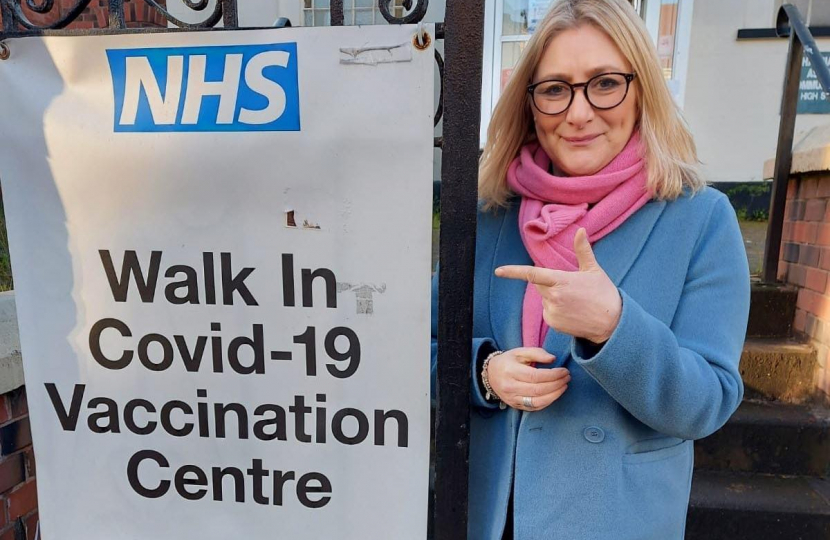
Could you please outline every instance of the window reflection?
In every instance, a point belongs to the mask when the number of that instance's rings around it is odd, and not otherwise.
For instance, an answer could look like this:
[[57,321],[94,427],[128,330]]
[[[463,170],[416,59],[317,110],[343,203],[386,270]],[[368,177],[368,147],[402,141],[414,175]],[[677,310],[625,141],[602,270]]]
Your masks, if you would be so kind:
[[658,56],[663,69],[664,77],[668,80],[672,79],[674,70],[674,62],[676,42],[676,36],[679,0],[661,0],[657,48]]
[[502,35],[512,36],[513,35],[528,35],[527,21],[528,7],[529,2],[533,2],[535,0],[503,0],[503,7]]
[[505,42],[502,46],[500,80],[500,89],[503,91],[511,74],[517,63],[526,44],[526,41]]
[[[497,44],[500,48],[500,61],[496,58],[496,63],[499,67],[497,85],[500,93],[504,88],[526,44],[549,9],[554,0],[501,0],[501,29]],[[671,77],[672,73],[677,17],[678,0],[649,0],[661,4],[660,25],[660,36],[666,44],[663,50],[667,53],[661,59],[667,78]],[[629,0],[642,17],[645,6],[644,0]],[[499,1],[496,5],[498,10]]]

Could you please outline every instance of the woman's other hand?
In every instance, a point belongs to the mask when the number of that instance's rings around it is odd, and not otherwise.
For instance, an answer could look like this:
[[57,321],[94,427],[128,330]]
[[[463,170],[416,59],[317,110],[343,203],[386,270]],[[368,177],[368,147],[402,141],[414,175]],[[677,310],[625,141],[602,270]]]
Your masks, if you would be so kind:
[[563,395],[571,378],[568,370],[564,368],[542,369],[533,366],[539,363],[549,364],[555,360],[555,356],[540,348],[516,348],[501,353],[491,359],[487,368],[489,382],[493,390],[500,399],[513,408],[529,411],[542,410]]
[[558,332],[589,340],[597,344],[606,342],[617,327],[622,309],[622,300],[616,286],[597,262],[587,237],[587,233],[584,228],[580,228],[575,235],[574,248],[579,264],[579,270],[574,272],[554,270],[532,266],[511,265],[497,268],[495,272],[498,277],[523,280],[535,285],[542,299],[544,311],[543,316],[545,323]]

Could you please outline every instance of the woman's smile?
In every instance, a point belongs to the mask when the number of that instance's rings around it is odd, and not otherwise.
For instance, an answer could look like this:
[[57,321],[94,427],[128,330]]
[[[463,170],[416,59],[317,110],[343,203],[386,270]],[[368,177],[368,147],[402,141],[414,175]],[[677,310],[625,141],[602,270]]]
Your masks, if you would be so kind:
[[586,147],[591,145],[595,141],[596,141],[600,134],[593,135],[574,137],[562,137],[562,139],[571,145],[575,147]]

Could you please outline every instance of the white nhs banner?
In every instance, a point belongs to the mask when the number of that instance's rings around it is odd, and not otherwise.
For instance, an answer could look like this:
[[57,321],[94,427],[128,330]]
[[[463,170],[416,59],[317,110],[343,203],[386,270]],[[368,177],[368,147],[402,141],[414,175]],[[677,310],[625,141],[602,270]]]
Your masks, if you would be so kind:
[[121,132],[196,131],[300,131],[296,42],[279,44],[165,48],[111,49],[106,51],[112,77],[114,100],[114,131]]
[[[417,49],[417,25],[370,25],[26,37],[15,42],[12,56],[0,65],[0,140],[0,164],[37,474],[39,531],[46,540],[202,540],[249,539],[424,540],[427,536],[429,490],[430,394],[429,344],[435,72],[434,40]],[[435,37],[434,24],[422,28]]]

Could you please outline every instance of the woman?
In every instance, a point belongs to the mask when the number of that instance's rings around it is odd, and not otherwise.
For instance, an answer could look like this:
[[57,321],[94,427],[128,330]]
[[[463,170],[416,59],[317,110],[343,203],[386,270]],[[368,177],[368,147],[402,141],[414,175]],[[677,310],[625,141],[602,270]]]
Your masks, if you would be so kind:
[[[725,196],[706,186],[698,171],[694,143],[666,87],[656,53],[641,20],[624,0],[557,0],[529,43],[493,114],[480,167],[480,211],[476,257],[469,499],[469,538],[479,540],[555,538],[569,540],[671,540],[683,538],[693,465],[693,441],[711,434],[725,423],[742,399],[743,388],[738,368],[749,311],[749,274],[744,248],[734,211]],[[435,337],[436,296],[434,292],[433,333]]]

